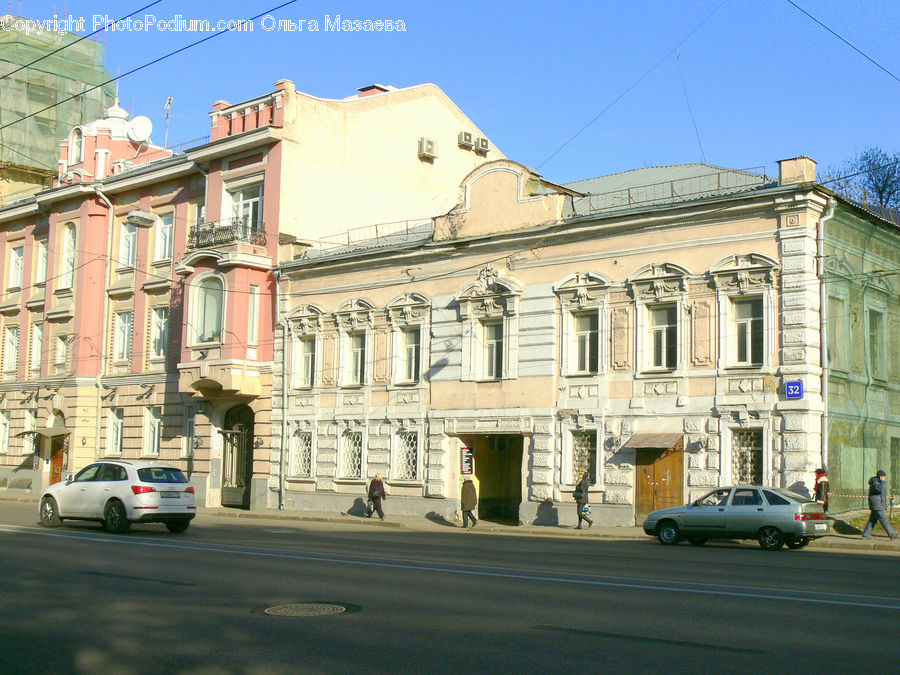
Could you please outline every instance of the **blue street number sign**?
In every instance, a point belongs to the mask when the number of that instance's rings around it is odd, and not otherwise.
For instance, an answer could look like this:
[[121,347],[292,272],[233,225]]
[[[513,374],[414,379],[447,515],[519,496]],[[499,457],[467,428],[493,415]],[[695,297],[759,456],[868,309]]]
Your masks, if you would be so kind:
[[799,381],[791,381],[785,383],[785,398],[790,399],[803,399],[803,380]]

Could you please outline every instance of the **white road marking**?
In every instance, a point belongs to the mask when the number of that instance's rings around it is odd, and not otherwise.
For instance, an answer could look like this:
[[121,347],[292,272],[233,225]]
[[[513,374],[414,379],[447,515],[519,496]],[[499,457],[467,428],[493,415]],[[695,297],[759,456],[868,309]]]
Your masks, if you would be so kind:
[[45,529],[41,527],[27,527],[0,525],[1,532],[127,545],[222,553],[236,555],[397,569],[554,583],[706,595],[775,600],[786,602],[850,606],[900,611],[900,598],[868,596],[827,592],[716,584],[608,576],[555,573],[515,568],[502,568],[450,563],[435,563],[421,560],[365,557],[348,555],[322,554],[299,551],[254,548],[230,545],[192,543],[181,541],[162,541],[132,536],[123,537]]

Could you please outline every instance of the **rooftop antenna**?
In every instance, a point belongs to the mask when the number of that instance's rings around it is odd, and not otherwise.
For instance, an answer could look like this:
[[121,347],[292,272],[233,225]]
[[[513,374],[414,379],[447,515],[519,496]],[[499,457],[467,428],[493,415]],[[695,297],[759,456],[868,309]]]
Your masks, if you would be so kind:
[[172,104],[174,99],[172,96],[168,96],[164,107],[166,111],[166,126],[164,142],[164,147],[168,149],[168,141],[169,123],[171,111]]

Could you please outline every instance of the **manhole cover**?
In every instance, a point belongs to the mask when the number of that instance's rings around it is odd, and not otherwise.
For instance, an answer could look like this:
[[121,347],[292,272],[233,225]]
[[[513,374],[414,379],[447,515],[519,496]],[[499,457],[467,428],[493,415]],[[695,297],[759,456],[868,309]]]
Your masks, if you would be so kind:
[[341,613],[346,611],[345,607],[341,605],[320,603],[305,603],[301,604],[293,604],[271,607],[264,610],[265,614],[274,616],[295,617],[304,617],[327,616]]

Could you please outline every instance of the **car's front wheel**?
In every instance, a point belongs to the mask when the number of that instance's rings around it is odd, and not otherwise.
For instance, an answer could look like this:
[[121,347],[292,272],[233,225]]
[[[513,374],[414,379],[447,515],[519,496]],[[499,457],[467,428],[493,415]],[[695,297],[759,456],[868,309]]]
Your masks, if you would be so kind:
[[657,537],[660,543],[666,545],[674,545],[679,543],[681,536],[677,525],[671,521],[664,521],[657,526]]
[[784,543],[784,539],[783,535],[779,529],[771,526],[765,526],[758,531],[758,542],[761,548],[772,551],[780,549]]
[[810,543],[810,538],[803,536],[792,539],[786,540],[786,544],[788,548],[793,549],[800,549],[806,546]]
[[46,527],[56,527],[60,526],[62,521],[59,515],[57,504],[54,498],[46,495],[41,501],[40,510],[40,517],[42,525]]
[[183,532],[187,530],[190,524],[190,519],[186,518],[166,521],[165,524],[169,532],[175,533],[179,533]]
[[131,524],[127,518],[127,513],[123,504],[118,501],[110,501],[104,509],[104,526],[109,532],[119,534],[127,532]]

